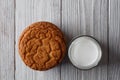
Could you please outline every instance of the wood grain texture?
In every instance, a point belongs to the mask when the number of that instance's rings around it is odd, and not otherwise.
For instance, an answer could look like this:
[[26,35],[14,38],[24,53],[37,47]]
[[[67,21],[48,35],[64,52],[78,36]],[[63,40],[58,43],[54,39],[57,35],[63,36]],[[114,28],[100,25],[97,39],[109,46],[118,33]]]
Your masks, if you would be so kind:
[[18,39],[20,35],[20,34],[23,30],[26,27],[32,23],[38,21],[49,21],[55,24],[60,27],[60,0],[16,0],[16,43],[17,41],[16,48],[16,68],[15,79],[18,80],[60,80],[60,66],[58,66],[50,70],[44,72],[40,71],[35,71],[25,66],[25,65],[22,60],[21,61],[18,51],[17,43],[18,45]]
[[0,80],[14,80],[14,0],[0,0]]
[[[120,1],[118,0],[0,0],[0,80],[108,80],[119,80],[120,78],[120,63],[119,65],[120,59],[120,27]],[[50,70],[46,71],[35,71],[25,66],[25,65],[21,59],[18,52],[18,39],[23,29],[32,23],[38,21],[49,21],[59,26],[64,33],[67,39],[67,43],[68,45],[72,38],[73,38],[80,35],[88,35],[92,36],[99,41],[101,45],[103,50],[103,54],[102,59],[100,65],[90,70],[80,70],[74,67],[73,66],[70,62],[66,54],[66,57],[62,63],[56,67]],[[109,61],[108,63],[108,59],[109,57]],[[16,46],[15,44],[16,41]],[[109,51],[109,56],[108,54]]]
[[64,61],[61,67],[61,80],[107,80],[107,72],[108,52],[108,41],[107,43],[108,36],[108,32],[107,11],[107,0],[62,0],[62,28],[67,36],[68,43],[69,43],[71,39],[79,35],[88,35],[92,36],[99,41],[102,47],[103,51],[103,57],[100,65],[99,66],[87,71],[79,70],[72,66],[70,62],[69,62],[67,58]]
[[109,61],[108,76],[108,80],[119,80],[120,78],[120,0],[110,0],[109,3]]

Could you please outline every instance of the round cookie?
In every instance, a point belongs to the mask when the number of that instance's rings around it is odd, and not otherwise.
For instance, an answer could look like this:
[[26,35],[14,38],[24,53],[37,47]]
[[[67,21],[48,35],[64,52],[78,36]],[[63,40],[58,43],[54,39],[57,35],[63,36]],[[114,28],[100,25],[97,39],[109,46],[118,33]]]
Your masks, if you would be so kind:
[[20,37],[18,47],[19,45],[19,53],[22,59],[26,65],[33,69],[38,70],[46,70],[51,68],[55,66],[60,63],[65,55],[66,49],[66,45],[64,36],[60,29],[55,25],[49,22],[37,22],[35,23],[34,23],[27,27],[23,32]]

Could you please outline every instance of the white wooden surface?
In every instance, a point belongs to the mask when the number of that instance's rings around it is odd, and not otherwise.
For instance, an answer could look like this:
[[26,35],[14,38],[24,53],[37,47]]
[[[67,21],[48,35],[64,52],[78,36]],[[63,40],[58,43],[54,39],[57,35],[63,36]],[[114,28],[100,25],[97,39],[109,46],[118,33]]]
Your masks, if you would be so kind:
[[109,3],[109,62],[108,71],[109,77],[108,75],[108,80],[120,80],[120,0],[110,0]]
[[[120,1],[118,0],[0,0],[0,80],[119,80],[120,78],[120,25]],[[49,21],[55,24],[61,28],[67,38],[67,44],[69,44],[70,40],[75,37],[79,35],[88,35],[92,36],[97,39],[100,43],[102,47],[103,51],[103,56],[99,66],[96,67],[90,70],[85,70],[87,71],[76,69],[78,68],[73,67],[68,58],[66,54],[66,56],[62,63],[56,67],[50,70],[46,71],[35,71],[25,66],[25,65],[20,58],[18,51],[18,40],[19,36],[23,29],[32,23],[38,21],[44,21]]]
[[15,71],[14,52],[14,47],[15,49],[14,44],[15,43],[14,36],[15,38],[14,30],[15,26],[14,25],[14,0],[0,0],[0,80],[14,80]]

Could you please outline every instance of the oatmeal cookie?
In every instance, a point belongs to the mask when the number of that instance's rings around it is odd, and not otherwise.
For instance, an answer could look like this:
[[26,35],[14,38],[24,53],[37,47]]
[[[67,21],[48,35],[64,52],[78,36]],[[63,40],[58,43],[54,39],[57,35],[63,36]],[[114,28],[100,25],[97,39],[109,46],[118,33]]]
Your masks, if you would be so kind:
[[66,51],[66,44],[64,36],[60,29],[55,25],[49,22],[37,22],[35,23],[34,23],[27,27],[22,33],[19,39],[18,45],[19,51],[19,53],[22,59],[26,65],[33,69],[42,71],[43,70],[47,70],[55,66],[61,62],[65,55]]

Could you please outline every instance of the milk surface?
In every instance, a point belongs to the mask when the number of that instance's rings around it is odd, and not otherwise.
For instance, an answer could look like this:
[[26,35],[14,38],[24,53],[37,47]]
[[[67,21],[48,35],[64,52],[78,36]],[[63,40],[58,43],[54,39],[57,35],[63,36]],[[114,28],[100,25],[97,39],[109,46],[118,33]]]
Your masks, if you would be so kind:
[[101,57],[101,50],[100,46],[97,42],[97,41],[90,37],[85,37],[87,36],[83,37],[80,37],[74,40],[71,44],[69,48],[68,55],[70,59],[73,64],[74,65],[79,68],[84,69],[88,69],[93,67],[97,65]]

